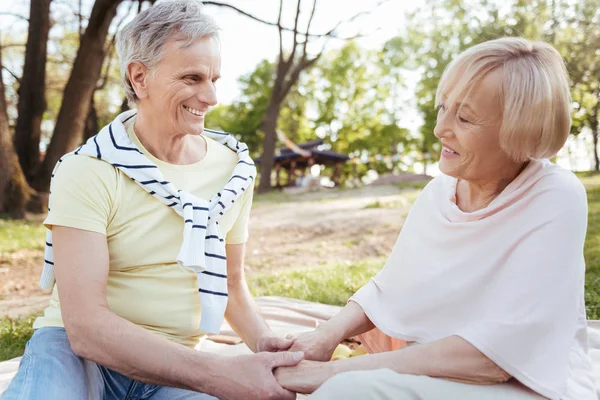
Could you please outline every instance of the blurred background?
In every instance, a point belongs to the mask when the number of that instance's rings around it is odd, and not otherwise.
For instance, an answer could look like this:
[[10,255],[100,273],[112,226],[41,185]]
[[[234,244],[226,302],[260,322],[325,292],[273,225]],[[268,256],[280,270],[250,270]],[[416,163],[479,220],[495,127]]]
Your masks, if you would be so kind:
[[[436,174],[440,147],[433,133],[437,111],[434,106],[435,89],[446,65],[466,47],[502,36],[522,36],[551,43],[564,57],[570,77],[573,125],[569,141],[554,161],[576,172],[587,188],[590,211],[586,253],[586,299],[589,318],[600,318],[600,184],[598,146],[600,107],[600,0],[226,0],[203,2],[221,27],[222,79],[217,83],[219,103],[207,116],[206,127],[230,132],[248,144],[261,172],[251,222],[246,265],[254,295],[283,295],[331,304],[344,304],[347,298],[381,267],[419,190]],[[0,360],[19,354],[30,332],[30,318],[47,303],[47,294],[36,286],[41,269],[44,229],[40,222],[44,219],[51,172],[59,157],[76,148],[129,106],[124,99],[115,46],[115,32],[155,1],[141,0],[1,0],[0,9],[0,318],[0,342]]]

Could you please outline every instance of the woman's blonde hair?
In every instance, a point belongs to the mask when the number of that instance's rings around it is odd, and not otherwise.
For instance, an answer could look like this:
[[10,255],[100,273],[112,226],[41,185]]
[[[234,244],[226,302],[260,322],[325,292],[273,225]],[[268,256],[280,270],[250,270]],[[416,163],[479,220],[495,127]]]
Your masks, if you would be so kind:
[[501,68],[501,81],[499,89],[502,112],[502,123],[500,131],[500,144],[503,151],[516,161],[522,162],[532,158],[551,158],[562,148],[568,137],[571,125],[569,80],[564,62],[558,51],[548,44],[515,37],[506,37],[477,44],[463,52],[447,66],[441,78],[436,94],[436,107],[443,99],[450,104],[455,104],[457,98],[465,99],[477,84],[491,71]]

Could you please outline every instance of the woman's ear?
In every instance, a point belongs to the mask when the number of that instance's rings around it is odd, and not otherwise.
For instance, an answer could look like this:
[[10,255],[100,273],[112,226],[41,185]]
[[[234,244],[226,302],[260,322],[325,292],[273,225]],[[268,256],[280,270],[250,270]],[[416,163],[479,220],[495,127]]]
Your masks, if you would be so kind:
[[147,83],[147,79],[149,76],[149,70],[143,63],[139,62],[133,62],[127,65],[127,73],[132,86],[138,98],[141,99],[148,97]]

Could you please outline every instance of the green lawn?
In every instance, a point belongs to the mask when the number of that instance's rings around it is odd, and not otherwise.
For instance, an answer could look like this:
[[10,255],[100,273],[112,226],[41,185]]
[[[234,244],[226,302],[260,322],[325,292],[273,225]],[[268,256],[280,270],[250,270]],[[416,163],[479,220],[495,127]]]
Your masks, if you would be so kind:
[[31,317],[22,318],[14,320],[9,318],[0,319],[0,361],[11,359],[19,356],[23,354],[24,348],[27,341],[33,333],[32,325],[35,318],[35,316],[29,316]]
[[43,249],[44,243],[45,229],[38,221],[16,221],[4,218],[0,218],[0,257],[4,254],[9,254],[22,249],[30,249],[32,250]]
[[350,296],[366,283],[370,277],[376,274],[383,265],[385,259],[365,260],[356,264],[335,264],[326,266],[283,271],[267,274],[256,274],[249,277],[248,281],[251,292],[255,296],[282,296],[327,304],[344,305]]

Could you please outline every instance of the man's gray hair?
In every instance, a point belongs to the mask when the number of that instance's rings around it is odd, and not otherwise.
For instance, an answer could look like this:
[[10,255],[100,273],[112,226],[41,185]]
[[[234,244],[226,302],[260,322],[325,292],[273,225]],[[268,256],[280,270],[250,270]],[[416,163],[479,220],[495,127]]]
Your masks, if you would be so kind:
[[162,51],[168,40],[176,33],[183,37],[182,48],[189,46],[199,38],[208,37],[214,37],[218,39],[219,28],[214,19],[205,13],[201,2],[193,0],[175,0],[161,2],[141,12],[117,34],[116,47],[120,62],[120,71],[127,99],[130,104],[135,104],[139,100],[133,88],[127,72],[127,66],[133,62],[140,62],[151,70],[161,61],[163,56]]

